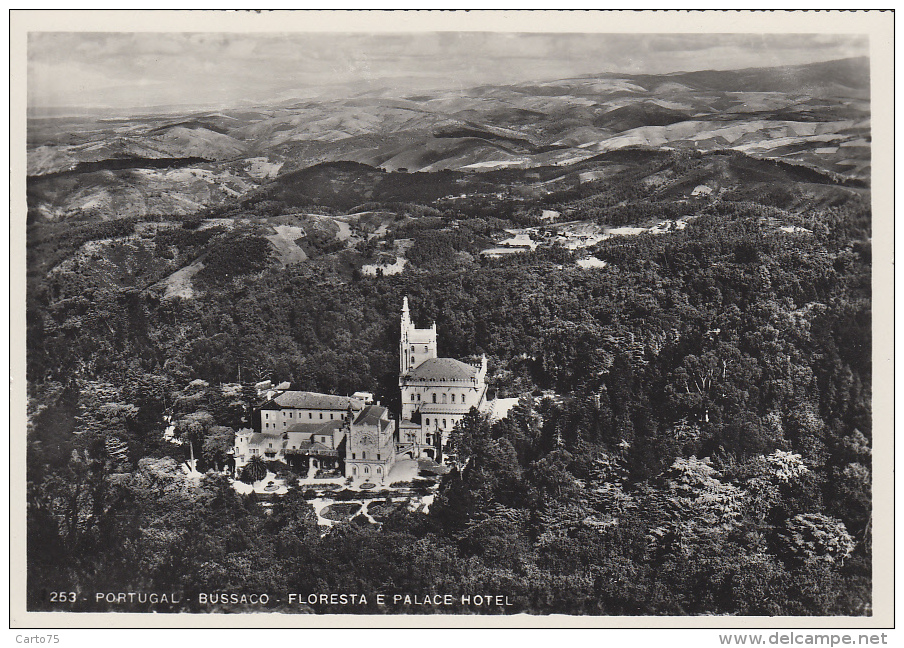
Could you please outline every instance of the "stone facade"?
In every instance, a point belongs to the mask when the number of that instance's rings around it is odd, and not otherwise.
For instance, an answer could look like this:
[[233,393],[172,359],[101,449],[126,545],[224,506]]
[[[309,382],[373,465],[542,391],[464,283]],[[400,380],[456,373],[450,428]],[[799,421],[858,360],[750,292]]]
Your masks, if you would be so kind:
[[345,476],[357,481],[384,484],[389,472],[396,461],[395,428],[395,421],[391,419],[386,408],[372,405],[362,410],[350,424],[347,445],[345,451]]
[[437,357],[437,331],[435,323],[429,329],[417,329],[411,320],[407,296],[403,302],[401,315],[400,356],[400,376],[399,383],[402,401],[402,409],[398,445],[399,453],[413,457],[425,456],[437,459],[450,431],[473,406],[479,409],[485,406],[487,362],[485,355],[479,365],[471,365],[454,359]]
[[266,430],[260,433],[250,429],[240,430],[236,435],[233,453],[237,477],[246,464],[256,455],[267,461],[281,461],[296,469],[307,469],[308,474],[312,475],[319,470],[337,470],[341,464],[341,454],[344,448],[342,444],[347,435],[348,425],[345,419],[313,423],[296,423],[284,431],[276,430]]
[[332,421],[347,420],[349,408],[356,414],[365,407],[365,400],[359,398],[299,391],[285,391],[269,399],[253,411],[252,426],[256,432],[264,433],[285,431],[298,423],[320,424]]

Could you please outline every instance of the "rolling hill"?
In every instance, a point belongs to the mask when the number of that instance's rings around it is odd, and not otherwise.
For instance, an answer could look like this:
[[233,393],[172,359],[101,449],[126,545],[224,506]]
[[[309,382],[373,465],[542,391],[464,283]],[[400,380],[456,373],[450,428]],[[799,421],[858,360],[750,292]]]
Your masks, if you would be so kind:
[[[869,68],[867,59],[850,59],[798,66],[652,75],[601,74],[539,83],[504,85],[395,97],[385,88],[363,88],[345,98],[287,100],[273,106],[111,119],[67,118],[30,118],[28,138],[29,209],[32,216],[48,219],[83,218],[87,212],[105,218],[144,214],[190,214],[203,204],[218,205],[255,190],[279,194],[293,183],[294,173],[326,163],[352,162],[391,172],[480,172],[574,165],[604,152],[645,146],[702,152],[736,150],[755,158],[772,159],[867,183],[870,175]],[[373,200],[375,195],[405,199],[422,191],[426,200],[460,192],[454,186],[432,187],[435,180],[411,179],[394,182],[395,189],[341,189],[350,192],[342,204]],[[334,191],[319,188],[303,200],[336,199]],[[269,189],[264,185],[288,175],[290,179]]]

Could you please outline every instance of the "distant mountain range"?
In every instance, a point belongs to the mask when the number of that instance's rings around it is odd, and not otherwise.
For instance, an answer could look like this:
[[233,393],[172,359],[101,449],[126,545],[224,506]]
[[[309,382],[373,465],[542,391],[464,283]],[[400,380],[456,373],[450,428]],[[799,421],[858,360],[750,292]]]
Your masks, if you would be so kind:
[[868,183],[870,175],[869,62],[865,57],[789,67],[647,75],[599,74],[532,84],[489,86],[394,97],[385,88],[368,87],[339,100],[288,99],[276,105],[129,117],[30,117],[28,129],[28,197],[31,216],[52,219],[92,216],[104,219],[143,214],[185,214],[261,191],[279,193],[299,171],[324,163],[355,162],[374,179],[384,172],[459,172],[470,175],[501,169],[566,169],[614,150],[644,148],[692,149],[701,151],[734,150],[755,158],[778,160],[836,178]]

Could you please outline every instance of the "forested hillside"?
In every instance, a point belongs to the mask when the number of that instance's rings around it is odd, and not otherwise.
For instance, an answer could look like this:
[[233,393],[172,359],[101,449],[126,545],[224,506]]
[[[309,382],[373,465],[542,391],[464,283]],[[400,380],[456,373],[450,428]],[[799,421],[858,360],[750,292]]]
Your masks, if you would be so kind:
[[[349,205],[308,205],[299,213],[289,177],[264,196],[167,224],[160,218],[66,225],[36,222],[29,231],[28,350],[29,607],[55,610],[46,593],[55,588],[89,591],[265,592],[444,593],[504,593],[514,605],[482,610],[507,613],[816,615],[869,614],[871,602],[871,327],[869,190],[826,179],[790,175],[746,158],[639,153],[614,174],[540,198],[486,196],[454,204],[377,203],[356,209],[390,214],[384,231],[354,247],[328,228],[329,215]],[[290,380],[296,388],[343,394],[365,389],[398,410],[398,309],[407,294],[417,323],[438,322],[442,355],[465,358],[486,352],[496,393],[522,399],[508,418],[492,425],[473,413],[452,438],[459,465],[445,479],[429,514],[392,511],[379,528],[358,518],[323,533],[302,494],[292,493],[265,510],[254,496],[236,495],[224,476],[211,473],[197,486],[177,468],[191,445],[205,467],[219,468],[254,395],[234,383]],[[497,260],[478,253],[501,229],[539,223],[540,209],[555,209],[566,218],[613,226],[694,216],[683,229],[607,238],[577,252],[551,245]],[[305,263],[280,264],[266,241],[275,222],[305,228]],[[361,261],[404,238],[410,263],[401,274],[363,275]],[[196,266],[191,297],[166,295],[158,283],[175,271]],[[692,200],[687,193],[716,174],[722,184],[713,197]],[[126,460],[111,461],[104,445],[111,435],[127,443]],[[165,415],[175,422],[182,446],[164,441]],[[317,607],[316,612],[387,612],[369,605],[361,608]],[[586,269],[574,262],[587,253],[605,265]]]

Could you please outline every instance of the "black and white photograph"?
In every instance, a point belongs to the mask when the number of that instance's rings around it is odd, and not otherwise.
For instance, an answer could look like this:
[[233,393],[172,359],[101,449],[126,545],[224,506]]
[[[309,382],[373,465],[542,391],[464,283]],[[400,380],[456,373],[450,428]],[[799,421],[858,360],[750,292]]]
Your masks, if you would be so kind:
[[887,270],[893,210],[873,208],[874,142],[894,135],[873,129],[878,87],[893,83],[877,58],[891,54],[874,30],[891,25],[892,13],[825,14],[780,32],[781,11],[704,32],[708,12],[630,18],[633,28],[620,31],[618,13],[429,13],[425,28],[412,29],[406,15],[378,11],[372,30],[360,12],[327,12],[332,28],[313,28],[324,15],[172,12],[168,18],[121,10],[109,22],[68,29],[53,12],[24,31],[23,111],[21,206],[10,218],[22,233],[21,341],[21,420],[10,428],[21,497],[21,620],[33,613],[144,615],[164,624],[171,617],[283,615],[304,626],[302,615],[355,619],[485,619],[684,619],[809,618],[812,626],[840,617],[858,628],[875,620],[891,574],[892,416],[875,408],[874,388],[890,389],[893,342],[873,335],[893,298],[890,290],[874,295],[878,265]]

